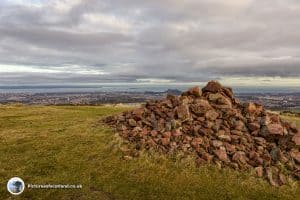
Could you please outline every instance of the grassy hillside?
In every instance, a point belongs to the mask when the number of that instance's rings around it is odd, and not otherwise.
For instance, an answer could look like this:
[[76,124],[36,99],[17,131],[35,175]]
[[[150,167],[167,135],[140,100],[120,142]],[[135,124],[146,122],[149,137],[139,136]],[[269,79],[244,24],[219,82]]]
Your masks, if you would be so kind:
[[[254,178],[248,174],[235,172],[229,169],[219,170],[213,167],[195,167],[193,158],[179,159],[175,157],[160,155],[153,153],[144,153],[137,158],[130,160],[124,160],[119,149],[119,140],[111,129],[99,123],[99,119],[104,116],[120,112],[128,108],[110,107],[66,106],[62,107],[46,106],[0,106],[0,199],[261,199],[297,199],[300,195],[300,188],[294,184],[277,188],[271,187],[268,183],[261,179]],[[12,198],[6,189],[6,184],[9,178],[19,176],[28,184],[83,184],[83,189],[26,189],[20,197]],[[296,119],[299,127],[300,118]]]

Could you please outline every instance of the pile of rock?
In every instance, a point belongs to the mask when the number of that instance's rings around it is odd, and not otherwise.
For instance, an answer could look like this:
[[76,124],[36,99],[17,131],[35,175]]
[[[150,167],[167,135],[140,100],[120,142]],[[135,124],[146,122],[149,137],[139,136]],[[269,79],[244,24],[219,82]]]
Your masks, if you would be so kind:
[[300,178],[300,133],[295,124],[284,121],[278,115],[268,111],[261,105],[254,103],[241,104],[234,96],[231,88],[224,87],[216,81],[210,81],[202,90],[198,87],[192,88],[180,96],[168,95],[164,100],[149,101],[143,106],[134,110],[123,113],[117,116],[107,117],[106,122],[115,127],[122,137],[135,144],[137,149],[146,148],[153,148],[168,152],[180,151],[187,152],[194,152],[198,155],[196,161],[197,165],[200,165],[209,163],[218,165],[219,167],[226,166],[241,170],[245,170],[254,169],[258,177],[266,177],[272,185],[281,185],[287,183],[287,177]]

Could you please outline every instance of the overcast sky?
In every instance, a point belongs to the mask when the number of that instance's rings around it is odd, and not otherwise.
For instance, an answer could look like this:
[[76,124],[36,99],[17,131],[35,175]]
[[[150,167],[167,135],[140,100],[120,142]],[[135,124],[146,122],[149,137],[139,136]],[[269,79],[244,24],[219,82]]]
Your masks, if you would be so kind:
[[118,82],[184,83],[191,82],[204,82],[210,79],[217,79],[229,85],[269,85],[300,86],[300,0],[294,0],[148,0],[0,0],[0,84],[58,84]]

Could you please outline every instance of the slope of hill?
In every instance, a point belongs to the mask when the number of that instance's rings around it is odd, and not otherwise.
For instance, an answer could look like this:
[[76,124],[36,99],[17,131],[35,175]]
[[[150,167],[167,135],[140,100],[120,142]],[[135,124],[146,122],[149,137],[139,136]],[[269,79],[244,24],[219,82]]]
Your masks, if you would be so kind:
[[[50,106],[0,106],[0,199],[11,199],[10,195],[6,190],[6,183],[11,177],[18,176],[22,178],[26,184],[82,184],[82,189],[30,189],[26,188],[20,199],[161,199],[296,199],[300,194],[300,187],[295,183],[278,188],[270,186],[266,181],[253,177],[246,173],[241,173],[228,169],[219,170],[212,166],[195,167],[194,159],[188,157],[183,159],[162,155],[152,152],[143,152],[139,157],[129,160],[124,159],[120,146],[120,140],[111,129],[99,123],[99,118],[127,110],[127,107],[99,106],[92,107],[84,106],[64,106],[60,107]],[[287,116],[288,120],[297,121],[299,127],[300,118]]]

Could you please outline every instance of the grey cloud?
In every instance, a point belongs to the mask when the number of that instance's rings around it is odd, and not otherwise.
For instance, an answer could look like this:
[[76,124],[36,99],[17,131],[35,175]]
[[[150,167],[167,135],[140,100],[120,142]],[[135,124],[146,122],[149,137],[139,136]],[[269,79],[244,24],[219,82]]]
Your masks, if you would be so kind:
[[[81,1],[75,5],[73,0],[67,4],[59,3],[68,1],[53,1],[42,2],[41,6],[33,6],[21,4],[14,4],[8,1],[0,2],[0,64],[21,65],[38,67],[42,69],[59,68],[66,68],[72,65],[82,66],[82,68],[107,72],[107,76],[87,75],[81,75],[69,73],[53,74],[25,73],[21,74],[15,73],[16,77],[11,74],[0,73],[0,83],[7,83],[15,78],[21,82],[54,82],[58,81],[75,82],[136,81],[136,79],[151,78],[169,79],[176,81],[205,81],[212,78],[216,79],[222,76],[267,76],[300,77],[300,51],[300,28],[300,2],[293,0],[266,1],[250,0],[241,1],[235,0],[223,1],[219,0],[189,0],[183,1],[179,0],[153,1],[127,0],[98,1],[94,0]],[[86,15],[95,16],[87,22]]]
[[62,49],[60,50],[66,49],[83,51],[87,49],[93,48],[101,46],[112,45],[117,44],[122,45],[122,43],[129,42],[130,38],[128,36],[117,33],[104,33],[106,32],[98,33],[75,33],[63,31],[49,30],[45,29],[31,28],[30,30],[26,29],[21,29],[17,27],[11,27],[4,29],[5,28],[0,29],[2,37],[14,38],[17,42],[19,40],[27,43],[37,45],[35,46],[53,49]]
[[232,75],[237,76],[237,75],[242,76],[271,76],[292,77],[299,77],[300,73],[300,62],[291,63],[287,62],[281,62],[277,63],[262,64],[259,66],[254,66],[234,67],[226,67],[226,70],[216,67],[212,67],[208,69],[206,69],[212,73],[220,73],[220,71],[222,75],[226,75],[228,76]]

